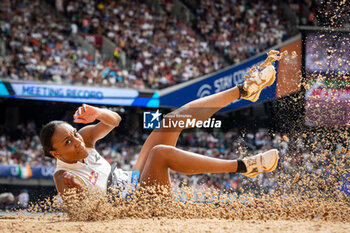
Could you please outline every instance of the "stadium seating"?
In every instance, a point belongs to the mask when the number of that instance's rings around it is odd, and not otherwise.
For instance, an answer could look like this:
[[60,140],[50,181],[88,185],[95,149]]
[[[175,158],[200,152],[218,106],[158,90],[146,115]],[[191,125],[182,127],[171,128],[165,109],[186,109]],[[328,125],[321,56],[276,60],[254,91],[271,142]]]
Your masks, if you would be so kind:
[[149,7],[141,1],[133,1],[123,0],[121,1],[89,1],[88,3],[84,1],[64,1],[66,15],[72,21],[76,21],[84,33],[95,34],[102,34],[113,41],[118,49],[125,51],[131,63],[131,71],[137,78],[142,80],[150,87],[154,89],[159,89],[210,73],[223,67],[217,54],[215,54],[206,41],[201,41],[191,29],[186,27],[182,22],[164,8],[164,11],[156,11],[153,7]]
[[5,40],[7,51],[7,55],[0,58],[1,69],[0,70],[0,77],[9,79],[15,81],[34,81],[51,82],[59,84],[78,84],[83,85],[94,84],[98,84],[110,86],[135,87],[135,82],[131,82],[129,78],[118,66],[115,61],[102,61],[97,55],[95,61],[89,53],[85,49],[77,45],[73,40],[74,32],[71,26],[74,25],[57,16],[46,6],[41,5],[40,0],[34,1],[11,1],[11,3],[2,3],[0,18],[1,22],[1,35]]
[[182,0],[195,12],[196,16],[194,23],[197,31],[212,45],[216,47],[224,56],[228,58],[231,63],[238,63],[267,49],[279,43],[287,37],[286,28],[287,21],[283,18],[282,13],[277,4],[272,1],[237,1],[225,0],[221,1],[199,0],[193,1]]
[[[160,1],[159,5],[151,7],[141,1],[73,1],[67,0],[55,1],[55,8],[50,9],[37,1],[11,1],[12,4],[2,3],[1,16],[1,34],[5,40],[7,47],[7,56],[0,58],[1,67],[0,76],[13,80],[32,80],[57,83],[90,85],[94,84],[123,87],[160,89],[213,72],[224,67],[224,57],[228,58],[230,63],[237,63],[262,51],[282,41],[287,36],[285,29],[286,21],[281,16],[281,12],[277,5],[262,2],[242,4],[239,0],[235,5],[228,1],[223,1],[212,6],[211,1],[185,1],[198,4],[198,8],[194,9],[196,16],[194,23],[194,30],[186,26],[177,16],[172,14],[172,1]],[[115,57],[110,61],[103,60],[98,49],[95,59],[82,47],[77,44],[73,38],[76,34],[102,35],[114,42],[115,46]],[[119,51],[125,51],[130,67],[118,67]],[[266,17],[269,13],[273,17]]]

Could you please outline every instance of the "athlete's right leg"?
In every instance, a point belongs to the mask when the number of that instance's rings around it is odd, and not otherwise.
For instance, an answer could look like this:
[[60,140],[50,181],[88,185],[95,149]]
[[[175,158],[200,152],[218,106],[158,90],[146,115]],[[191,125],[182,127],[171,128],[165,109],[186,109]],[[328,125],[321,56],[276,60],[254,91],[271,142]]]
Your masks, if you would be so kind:
[[[253,101],[257,100],[263,88],[272,84],[275,78],[275,72],[273,66],[270,65],[260,72],[251,73],[251,78],[247,79],[243,84],[225,91],[201,98],[193,101],[172,112],[163,119],[163,121],[168,120],[169,115],[173,121],[184,119],[180,116],[191,116],[188,118],[193,118],[197,120],[206,120],[216,112],[236,99],[242,98]],[[133,170],[140,170],[141,175],[151,149],[157,145],[164,145],[175,146],[181,131],[185,128],[177,128],[171,127],[169,128],[163,128],[154,130],[147,139],[142,148],[136,163],[133,168]],[[270,62],[274,59],[270,57],[276,55],[275,53],[270,55],[267,60]]]

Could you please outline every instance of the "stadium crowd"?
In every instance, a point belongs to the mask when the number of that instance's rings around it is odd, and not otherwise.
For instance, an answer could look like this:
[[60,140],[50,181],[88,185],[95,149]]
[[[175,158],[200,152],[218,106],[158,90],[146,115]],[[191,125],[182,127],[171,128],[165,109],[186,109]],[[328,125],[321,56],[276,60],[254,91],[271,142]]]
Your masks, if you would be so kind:
[[141,89],[145,86],[137,80],[125,70],[120,69],[115,61],[103,61],[98,51],[95,59],[82,47],[76,44],[72,38],[78,31],[76,25],[69,22],[52,13],[49,8],[42,5],[40,0],[30,1],[20,1],[2,2],[0,12],[1,37],[5,40],[7,50],[6,55],[0,58],[0,77],[12,80],[51,82],[61,84],[98,84],[110,86],[132,87]]
[[[7,51],[6,56],[0,58],[1,67],[0,76],[14,80],[36,80],[67,84],[98,84],[142,89],[146,87],[157,89],[165,87],[213,72],[223,67],[221,54],[229,55],[234,62],[238,62],[263,50],[281,41],[284,34],[283,29],[283,22],[278,17],[278,9],[273,6],[272,17],[266,20],[267,11],[258,11],[258,7],[267,8],[262,2],[250,9],[246,5],[229,6],[241,14],[235,18],[236,29],[227,24],[235,19],[209,15],[207,20],[205,15],[214,13],[198,13],[198,27],[210,28],[210,33],[201,31],[205,41],[200,40],[194,31],[184,25],[178,18],[171,14],[171,1],[160,1],[163,10],[160,11],[148,6],[141,1],[78,1],[60,0],[56,1],[56,9],[68,17],[62,19],[62,14],[58,15],[39,0],[33,1],[2,1],[1,6],[1,35],[5,40]],[[75,43],[72,36],[79,33],[96,34],[104,35],[116,44],[116,58],[105,62],[97,48],[95,59],[83,48]],[[118,50],[124,51],[131,62],[131,69],[122,68],[118,66]],[[259,20],[264,30],[253,30]],[[257,13],[262,16],[254,16],[252,22],[245,17]],[[207,7],[208,2],[202,2],[198,11]],[[218,24],[223,26],[214,33],[213,27]],[[214,42],[220,53],[215,52],[211,46]],[[242,23],[248,20],[250,24]],[[218,7],[215,12],[223,7]],[[265,18],[265,24],[261,18]]]
[[324,26],[341,27],[350,28],[350,17],[348,13],[350,10],[350,5],[345,1],[338,1],[316,0],[288,0],[286,2],[291,9],[293,10],[298,17],[299,23],[300,25],[315,26]]
[[[156,1],[151,7],[140,0],[126,1],[85,1],[55,0],[56,11],[40,0],[28,1],[1,1],[0,18],[0,34],[6,45],[6,55],[0,57],[0,77],[15,80],[40,81],[67,84],[96,84],[143,89],[148,88],[159,89],[213,72],[224,67],[222,56],[228,58],[231,63],[237,63],[275,45],[290,36],[287,32],[288,20],[283,14],[281,3],[273,0],[265,1],[224,0],[217,2],[207,0],[201,1],[182,1],[191,9],[195,16],[193,23],[195,31],[187,27],[172,12],[173,0]],[[350,18],[347,13],[349,5],[318,0],[290,0],[285,3],[298,17],[300,25],[339,26],[350,27]],[[74,34],[102,34],[116,44],[115,59],[104,61],[98,48],[94,59],[83,47],[77,44],[73,38]],[[130,69],[118,66],[119,51],[124,51],[131,64]],[[338,12],[334,17],[326,12]],[[197,33],[205,40],[200,39]]]
[[[274,148],[279,149],[280,159],[280,164],[278,169],[283,169],[285,175],[290,176],[291,181],[294,175],[293,173],[296,168],[304,167],[304,172],[321,173],[332,159],[328,154],[326,159],[320,157],[329,146],[325,143],[315,134],[311,133],[299,135],[293,139],[284,134],[277,133],[271,134],[265,129],[261,128],[254,132],[247,132],[243,134],[236,128],[224,132],[216,131],[212,132],[196,131],[185,131],[181,135],[177,146],[185,150],[202,154],[206,156],[225,159],[240,159],[247,155],[259,153]],[[40,141],[36,129],[35,123],[30,121],[26,124],[20,124],[14,132],[8,132],[5,127],[0,127],[0,164],[17,164],[23,166],[55,166],[55,159],[44,158],[41,148]],[[276,184],[277,179],[271,179],[271,177],[277,178],[280,174],[277,172],[259,175],[253,182],[249,179],[244,179],[240,174],[208,174],[188,176],[176,173],[172,173],[172,181],[175,187],[180,187],[185,184],[189,185],[197,189],[208,188],[215,188],[223,190],[232,190],[240,193],[240,188],[259,189],[258,185],[263,188],[266,193],[271,191]],[[110,163],[117,161],[119,167],[125,170],[130,170],[135,163],[142,144],[143,144],[147,137],[147,133],[141,134],[136,132],[114,133],[114,130],[109,137],[96,144],[96,150]],[[345,152],[343,142],[339,141],[335,143],[334,156],[339,156]]]
[[249,57],[253,56],[281,42],[287,36],[286,29],[287,22],[282,16],[281,11],[275,1],[252,1],[238,0],[234,1],[230,0],[215,1],[205,0],[197,0],[195,1],[184,1],[195,13],[196,17],[193,23],[200,34],[213,45],[225,56],[233,63],[238,63]]
[[156,11],[154,7],[150,7],[141,1],[133,0],[135,1],[122,0],[117,2],[113,1],[75,1],[68,0],[61,1],[59,9],[66,14],[69,19],[79,25],[83,33],[96,34],[101,34],[107,37],[116,44],[117,48],[124,51],[132,64],[132,71],[135,75],[137,79],[143,80],[149,87],[158,89],[172,85],[213,72],[223,67],[223,63],[219,61],[219,56],[210,48],[207,42],[199,40],[194,32],[168,11]]

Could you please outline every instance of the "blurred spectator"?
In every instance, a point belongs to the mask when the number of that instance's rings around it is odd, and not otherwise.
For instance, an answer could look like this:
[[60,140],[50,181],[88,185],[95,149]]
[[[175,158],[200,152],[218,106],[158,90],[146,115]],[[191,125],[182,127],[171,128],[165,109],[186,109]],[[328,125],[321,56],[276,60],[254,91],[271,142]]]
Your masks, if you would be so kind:
[[57,10],[62,13],[64,11],[63,0],[55,0],[55,5]]
[[17,197],[18,202],[18,206],[22,209],[24,209],[28,208],[29,201],[29,197],[28,190],[26,189],[22,189],[20,194]]
[[15,198],[13,194],[9,192],[5,192],[7,193],[1,193],[0,196],[0,206],[4,206],[14,204],[15,200]]

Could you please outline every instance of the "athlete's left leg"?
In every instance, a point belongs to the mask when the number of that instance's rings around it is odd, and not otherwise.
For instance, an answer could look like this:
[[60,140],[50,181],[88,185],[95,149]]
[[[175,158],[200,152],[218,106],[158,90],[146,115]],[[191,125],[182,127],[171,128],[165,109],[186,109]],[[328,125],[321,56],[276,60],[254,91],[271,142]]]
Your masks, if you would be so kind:
[[[209,173],[237,172],[239,167],[237,160],[228,160],[213,158],[182,150],[172,146],[158,145],[151,150],[140,178],[140,182],[142,186],[157,185],[162,185],[170,188],[171,186],[169,172],[169,168],[177,172],[190,175],[194,174]],[[263,172],[271,172],[277,167],[278,157],[278,151],[274,149],[263,153],[243,159],[242,162],[245,166],[245,172],[240,168],[241,173],[249,177],[254,177]]]
[[216,173],[231,172],[237,172],[237,160],[230,160],[218,159],[182,150],[172,146],[158,145],[153,147],[150,153],[145,165],[142,173],[140,177],[140,182],[142,186],[147,185],[164,185],[170,187],[169,168],[177,172],[184,174]]

